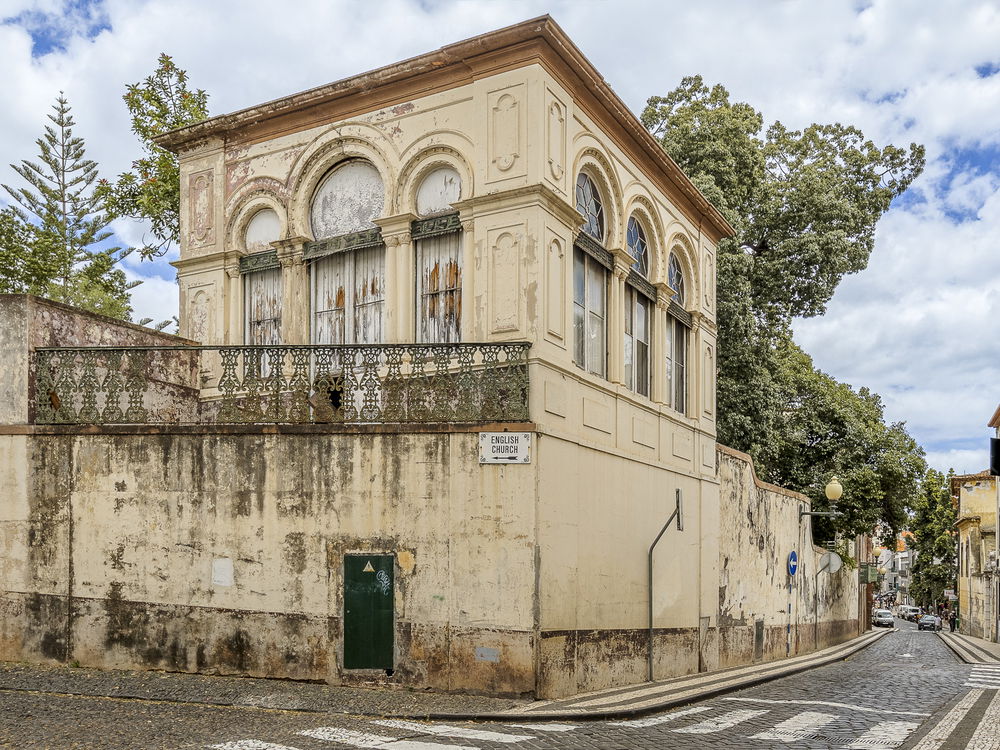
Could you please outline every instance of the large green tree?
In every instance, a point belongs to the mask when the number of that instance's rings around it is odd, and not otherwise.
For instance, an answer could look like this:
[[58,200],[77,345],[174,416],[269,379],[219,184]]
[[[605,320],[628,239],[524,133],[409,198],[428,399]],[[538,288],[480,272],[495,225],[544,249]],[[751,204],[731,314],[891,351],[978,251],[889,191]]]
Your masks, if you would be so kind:
[[823,504],[822,487],[834,471],[844,479],[845,495],[840,505],[849,511],[836,524],[843,533],[870,529],[874,519],[898,529],[907,497],[914,495],[923,467],[921,451],[902,425],[885,425],[879,398],[863,389],[856,391],[815,370],[809,358],[792,344],[791,320],[822,314],[843,276],[864,269],[872,252],[876,222],[924,168],[924,149],[918,145],[877,147],[856,128],[839,124],[816,124],[794,131],[777,122],[765,127],[763,115],[747,103],[733,102],[723,85],[707,86],[700,76],[687,77],[668,95],[650,98],[641,121],[736,229],[735,236],[720,242],[718,268],[718,428],[720,441],[753,455],[761,473],[772,481],[804,492]]
[[957,519],[957,511],[951,499],[950,482],[953,471],[946,475],[932,469],[926,473],[909,527],[914,536],[909,544],[917,553],[911,571],[910,594],[918,604],[927,607],[943,601],[943,590],[954,587],[957,573],[957,552],[954,525]]
[[39,149],[38,159],[11,166],[24,182],[22,187],[3,186],[16,202],[0,219],[0,287],[8,291],[33,293],[117,318],[128,319],[131,312],[130,291],[138,282],[129,282],[118,264],[130,251],[106,246],[111,234],[101,198],[96,194],[97,164],[87,158],[84,140],[73,133],[74,122],[67,99],[60,92],[44,133],[36,142]]
[[208,116],[207,95],[203,89],[188,89],[186,71],[179,69],[169,55],[161,53],[154,73],[142,81],[128,86],[123,98],[130,113],[133,133],[139,138],[144,155],[132,163],[132,170],[119,175],[113,183],[104,181],[98,192],[105,199],[112,218],[127,217],[148,222],[153,236],[139,249],[142,256],[148,258],[160,256],[179,240],[180,188],[178,159],[175,155],[153,143],[156,135],[204,120]]

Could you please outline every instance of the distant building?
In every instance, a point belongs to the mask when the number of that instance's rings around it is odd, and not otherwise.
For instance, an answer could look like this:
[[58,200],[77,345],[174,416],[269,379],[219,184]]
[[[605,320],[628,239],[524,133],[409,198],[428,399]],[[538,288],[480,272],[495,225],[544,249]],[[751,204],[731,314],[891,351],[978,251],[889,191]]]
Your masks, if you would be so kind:
[[987,471],[976,474],[956,476],[951,479],[951,493],[957,504],[958,558],[957,595],[959,599],[959,629],[962,633],[989,640],[997,641],[997,605],[998,599],[996,549],[997,497],[997,480]]

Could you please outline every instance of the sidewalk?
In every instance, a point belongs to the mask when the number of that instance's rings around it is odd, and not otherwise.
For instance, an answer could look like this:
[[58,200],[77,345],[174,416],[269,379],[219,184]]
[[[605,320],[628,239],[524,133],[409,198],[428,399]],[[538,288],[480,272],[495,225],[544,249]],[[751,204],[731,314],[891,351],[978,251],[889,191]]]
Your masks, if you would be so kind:
[[973,664],[995,664],[1000,663],[1000,644],[955,632],[939,631],[938,635],[960,660]]
[[77,668],[0,663],[0,690],[20,691],[194,704],[252,707],[321,714],[342,714],[417,719],[455,720],[538,721],[565,719],[586,720],[632,717],[681,705],[845,659],[892,631],[886,630],[870,633],[823,651],[770,663],[735,668],[590,693],[556,701],[534,701],[439,693],[402,689],[370,689],[262,679],[134,671],[106,671]]

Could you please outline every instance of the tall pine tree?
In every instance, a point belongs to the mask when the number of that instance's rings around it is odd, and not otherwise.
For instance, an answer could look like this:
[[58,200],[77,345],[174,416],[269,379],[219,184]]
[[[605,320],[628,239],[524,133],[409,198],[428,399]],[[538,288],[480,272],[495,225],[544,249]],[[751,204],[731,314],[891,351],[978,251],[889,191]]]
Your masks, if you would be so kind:
[[111,237],[101,197],[96,194],[97,164],[86,157],[84,140],[73,134],[74,122],[68,102],[60,91],[43,135],[36,142],[39,149],[38,162],[24,161],[12,167],[26,184],[19,188],[2,185],[16,202],[6,220],[10,226],[5,234],[4,255],[13,255],[12,262],[0,268],[0,288],[36,294],[116,318],[128,319],[131,312],[129,291],[139,282],[129,282],[117,264],[131,251],[99,246]]

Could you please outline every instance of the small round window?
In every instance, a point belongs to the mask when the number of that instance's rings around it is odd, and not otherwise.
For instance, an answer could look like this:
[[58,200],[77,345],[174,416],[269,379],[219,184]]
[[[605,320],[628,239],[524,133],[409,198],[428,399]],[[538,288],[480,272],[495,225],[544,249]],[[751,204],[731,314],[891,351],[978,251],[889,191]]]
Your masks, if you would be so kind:
[[685,302],[685,283],[682,269],[679,261],[674,253],[670,253],[668,265],[668,284],[675,292],[674,301],[683,306]]
[[583,226],[583,231],[600,242],[604,242],[604,213],[600,195],[592,179],[586,173],[580,173],[576,185],[576,208],[583,215],[585,222]]
[[642,226],[634,217],[630,217],[627,229],[627,243],[628,251],[634,260],[632,268],[644,277],[648,276],[648,250],[646,237]]
[[247,252],[252,253],[269,250],[271,243],[280,238],[280,221],[276,211],[266,208],[256,212],[246,226],[244,237],[244,245]]
[[450,211],[454,203],[461,199],[461,179],[456,170],[450,167],[442,167],[429,172],[421,183],[416,195],[416,210],[419,215],[426,216]]
[[339,165],[321,182],[314,195],[311,212],[312,233],[317,240],[365,230],[375,226],[373,220],[382,214],[384,203],[384,189],[381,176],[371,163],[361,160],[350,160]]

